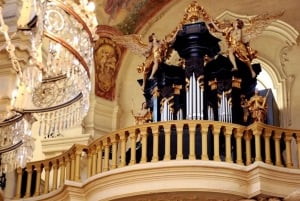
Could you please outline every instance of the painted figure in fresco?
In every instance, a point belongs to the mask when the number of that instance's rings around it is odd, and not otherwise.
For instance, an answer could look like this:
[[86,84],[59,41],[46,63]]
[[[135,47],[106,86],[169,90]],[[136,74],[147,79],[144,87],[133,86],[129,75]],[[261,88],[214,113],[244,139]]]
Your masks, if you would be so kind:
[[137,0],[106,0],[104,3],[104,9],[105,13],[109,15],[109,21],[112,20],[114,20],[121,12],[123,10],[127,12],[129,12],[133,6],[135,3],[136,5]]
[[115,48],[112,44],[107,41],[104,40],[102,44],[101,43],[95,53],[96,78],[96,94],[100,96],[107,99],[111,99],[114,97],[111,97],[113,93],[110,92],[114,89],[115,83],[115,77],[117,69],[117,64],[119,56],[116,49]]

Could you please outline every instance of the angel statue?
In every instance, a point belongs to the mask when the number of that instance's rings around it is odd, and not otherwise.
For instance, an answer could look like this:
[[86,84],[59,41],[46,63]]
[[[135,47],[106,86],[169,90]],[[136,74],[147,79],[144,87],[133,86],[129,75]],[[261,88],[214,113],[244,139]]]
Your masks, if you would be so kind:
[[227,44],[227,52],[229,59],[233,66],[233,70],[237,70],[236,57],[247,64],[251,73],[253,79],[256,75],[256,74],[252,67],[251,63],[254,58],[256,58],[257,51],[254,50],[249,46],[250,40],[257,36],[273,21],[279,17],[282,16],[283,12],[278,13],[280,14],[270,15],[266,14],[260,15],[253,17],[249,20],[249,25],[245,26],[244,20],[237,19],[233,22],[229,24],[227,23],[221,23],[215,20],[211,19],[210,22],[213,27],[215,31],[222,33],[225,37]]
[[162,59],[163,54],[162,53],[161,42],[156,38],[155,33],[152,33],[149,37],[149,43],[147,52],[146,52],[148,56],[147,57],[147,58],[154,57],[150,59],[153,61],[150,61],[154,63],[153,64],[150,77],[149,78],[149,79],[153,79],[153,77],[158,68],[158,66]]
[[139,125],[153,121],[152,120],[152,114],[150,110],[150,108],[148,108],[146,102],[143,102],[142,105],[141,110],[139,112],[135,113],[134,113],[132,109],[131,112],[133,116],[135,119],[135,124],[138,125]]
[[266,119],[267,111],[267,99],[269,92],[269,90],[268,90],[266,95],[264,96],[260,96],[258,91],[256,88],[254,96],[251,97],[249,101],[247,101],[247,104],[252,117],[253,121],[257,122],[261,122],[264,123]]
[[118,44],[130,49],[133,53],[146,57],[145,61],[138,67],[138,72],[143,72],[143,77],[142,90],[144,90],[145,84],[149,74],[151,72],[149,79],[153,79],[154,75],[158,69],[159,64],[166,58],[168,53],[169,53],[168,49],[174,41],[177,33],[178,29],[173,33],[172,37],[167,37],[162,40],[157,40],[155,33],[152,33],[148,38],[148,44],[142,42],[140,35],[135,34],[120,36],[112,36],[112,40]]

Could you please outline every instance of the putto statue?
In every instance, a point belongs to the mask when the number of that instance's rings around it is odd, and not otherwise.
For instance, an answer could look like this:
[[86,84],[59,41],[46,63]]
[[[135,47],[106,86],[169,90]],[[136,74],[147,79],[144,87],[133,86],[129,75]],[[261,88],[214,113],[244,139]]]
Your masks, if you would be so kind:
[[[272,22],[281,16],[283,12],[270,15],[264,14],[246,19],[235,19],[229,22],[225,21],[222,22],[212,17],[197,1],[193,1],[185,11],[182,21],[168,34],[160,40],[156,38],[156,33],[149,34],[148,43],[144,43],[141,36],[136,34],[120,36],[114,36],[110,38],[118,44],[127,48],[134,53],[145,57],[145,61],[137,67],[138,72],[144,73],[142,79],[138,80],[144,93],[145,101],[144,110],[149,110],[152,115],[151,122],[186,119],[193,120],[212,120],[236,123],[245,125],[250,122],[258,121],[265,122],[266,104],[263,100],[261,111],[256,110],[256,105],[250,101],[255,97],[256,77],[261,71],[260,63],[253,63],[253,59],[257,57],[258,52],[250,47],[250,41],[257,36]],[[177,51],[181,63],[170,62],[170,58],[173,51]],[[225,50],[221,48],[219,44],[223,39],[226,44]]]

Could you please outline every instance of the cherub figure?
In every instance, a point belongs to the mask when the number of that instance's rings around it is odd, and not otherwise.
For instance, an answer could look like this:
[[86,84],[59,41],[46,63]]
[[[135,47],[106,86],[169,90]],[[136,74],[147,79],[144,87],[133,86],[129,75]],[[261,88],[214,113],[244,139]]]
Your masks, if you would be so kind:
[[251,39],[255,37],[259,34],[273,21],[283,14],[283,11],[278,14],[270,15],[267,14],[259,15],[250,19],[247,27],[242,19],[237,19],[233,22],[228,25],[228,23],[221,23],[215,20],[211,19],[210,22],[214,29],[213,31],[219,32],[225,35],[227,46],[227,53],[230,60],[233,66],[233,70],[237,70],[236,57],[247,64],[251,73],[251,76],[254,78],[256,74],[252,67],[251,63],[254,58],[256,58],[257,51],[252,49],[249,44]]

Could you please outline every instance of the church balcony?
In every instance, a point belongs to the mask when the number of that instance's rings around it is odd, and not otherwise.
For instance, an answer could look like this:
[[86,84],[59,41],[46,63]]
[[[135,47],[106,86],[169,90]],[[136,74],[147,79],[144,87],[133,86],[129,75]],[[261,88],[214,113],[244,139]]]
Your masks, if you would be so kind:
[[88,200],[92,201],[101,200],[157,200],[163,198],[174,200],[183,198],[193,200],[239,200],[247,198],[263,198],[273,197],[280,201],[299,189],[300,185],[300,134],[298,130],[285,129],[260,123],[256,123],[246,126],[213,121],[183,120],[144,124],[121,129],[96,139],[88,145],[75,144],[67,151],[53,158],[28,163],[25,169],[16,169],[16,191],[14,200]]

